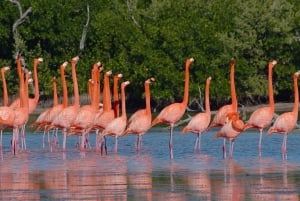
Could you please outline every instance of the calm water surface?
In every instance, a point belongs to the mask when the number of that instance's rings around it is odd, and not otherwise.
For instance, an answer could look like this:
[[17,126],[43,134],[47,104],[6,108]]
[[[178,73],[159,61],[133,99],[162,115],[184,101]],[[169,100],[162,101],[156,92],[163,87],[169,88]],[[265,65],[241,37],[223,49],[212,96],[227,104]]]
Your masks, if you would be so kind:
[[[59,149],[49,150],[49,147],[42,149],[42,133],[26,133],[27,151],[22,150],[14,157],[10,151],[10,133],[5,133],[3,137],[4,150],[2,162],[0,159],[0,200],[256,200],[299,200],[300,190],[300,134],[296,131],[288,136],[288,161],[281,160],[281,152],[282,135],[276,134],[269,136],[264,135],[262,147],[262,158],[259,159],[257,153],[258,133],[254,131],[245,132],[236,140],[234,150],[234,160],[222,159],[222,147],[223,139],[212,139],[215,130],[202,135],[202,153],[193,153],[195,135],[191,134],[181,135],[179,129],[174,132],[174,160],[169,160],[168,143],[169,134],[166,129],[155,128],[149,131],[143,138],[142,150],[139,154],[135,153],[135,136],[130,135],[119,139],[119,154],[113,154],[114,138],[108,138],[108,156],[103,156],[93,150],[87,150],[84,155],[75,148],[77,141],[75,136],[69,137],[67,141],[67,152],[63,154]],[[91,134],[90,139],[93,148],[95,136]],[[59,134],[59,143],[63,141]]]

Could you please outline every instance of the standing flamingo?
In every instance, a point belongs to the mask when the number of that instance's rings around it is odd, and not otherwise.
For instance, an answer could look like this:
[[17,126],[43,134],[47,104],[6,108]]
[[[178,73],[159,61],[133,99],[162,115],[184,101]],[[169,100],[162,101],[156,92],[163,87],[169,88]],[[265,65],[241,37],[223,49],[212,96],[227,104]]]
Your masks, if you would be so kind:
[[50,144],[49,132],[46,131],[47,126],[47,122],[46,120],[48,115],[52,108],[57,106],[58,104],[57,86],[57,80],[55,76],[52,80],[53,90],[53,107],[52,107],[47,109],[42,112],[32,124],[31,126],[33,127],[35,126],[37,127],[35,131],[36,132],[42,129],[44,130],[43,133],[43,141],[42,139],[43,145],[43,149],[45,146],[45,136],[47,132],[48,134],[48,143]]
[[121,86],[121,90],[122,112],[121,116],[118,117],[112,120],[101,133],[100,138],[101,139],[107,135],[111,135],[115,136],[115,143],[114,152],[117,153],[118,147],[118,137],[122,136],[126,127],[127,121],[126,109],[125,96],[125,87],[131,83],[128,81],[124,81],[126,82],[122,82]]
[[90,105],[86,105],[80,108],[77,114],[75,119],[72,124],[70,129],[69,134],[78,133],[78,131],[81,135],[81,139],[80,150],[83,151],[85,146],[86,136],[89,132],[93,125],[94,121],[95,115],[99,106],[99,99],[97,95],[99,91],[100,79],[100,73],[103,69],[100,62],[99,62],[95,64],[94,65],[92,72],[92,79],[94,82],[92,89],[92,92],[91,97],[92,97]]
[[69,106],[65,108],[56,116],[51,124],[51,127],[57,128],[61,128],[63,131],[63,144],[62,148],[64,153],[66,150],[66,145],[67,131],[70,127],[72,123],[75,119],[80,106],[79,101],[79,93],[77,80],[76,69],[76,65],[79,59],[78,55],[77,57],[72,58],[71,62],[72,72],[73,87],[74,93],[74,100],[73,105]]
[[[214,136],[215,138],[222,137],[224,138],[224,142],[226,139],[229,140],[230,145],[229,152],[229,158],[232,159],[233,155],[233,148],[234,142],[237,136],[239,136],[241,132],[242,132],[244,128],[244,124],[242,120],[239,119],[239,114],[236,112],[231,112],[233,113],[228,113],[227,116],[225,123],[219,132],[217,132]],[[226,158],[226,154],[224,152],[223,154]],[[223,153],[225,150],[227,149],[223,149]]]
[[[2,67],[1,70],[1,74],[3,90],[3,107],[0,107],[1,108],[0,111],[3,111],[4,108],[9,108],[7,107],[8,105],[8,94],[6,81],[5,74],[6,71],[10,70],[10,67],[6,66],[7,67]],[[3,153],[2,146],[2,140],[3,130],[8,126],[4,124],[0,124],[0,146],[1,156],[3,156],[2,153]],[[10,112],[13,114],[13,111]],[[2,115],[0,118],[3,117]]]
[[205,107],[206,111],[203,113],[199,113],[194,116],[189,122],[187,126],[183,128],[182,133],[184,134],[188,132],[192,132],[197,134],[197,137],[195,142],[194,149],[196,151],[200,151],[201,137],[202,133],[208,128],[211,118],[210,104],[209,99],[209,89],[211,78],[212,77],[208,77],[206,80],[205,95]]
[[300,71],[298,71],[293,75],[294,95],[294,106],[292,111],[290,112],[286,112],[277,117],[272,127],[270,127],[268,131],[268,135],[275,133],[283,134],[284,135],[283,139],[282,148],[282,155],[283,159],[287,159],[287,135],[293,130],[296,125],[298,117],[299,94],[298,87],[298,78],[300,74]]
[[[220,127],[224,125],[228,114],[233,112],[237,112],[237,101],[235,85],[234,74],[235,63],[235,59],[232,58],[230,64],[230,83],[231,99],[232,103],[227,105],[222,106],[217,112],[214,117],[208,128],[209,129],[213,128],[214,127]],[[224,138],[223,145],[223,158],[226,158],[226,138]]]
[[141,109],[135,112],[130,118],[127,122],[128,126],[123,135],[126,135],[130,133],[137,135],[137,139],[136,148],[137,152],[139,152],[141,147],[142,136],[151,128],[152,115],[151,111],[150,98],[150,83],[156,80],[154,78],[150,78],[145,81],[144,85],[145,91],[145,97],[146,107],[145,109]]
[[186,109],[188,103],[189,85],[189,69],[190,65],[194,62],[194,58],[191,58],[186,60],[185,67],[185,77],[184,94],[183,101],[179,103],[174,103],[164,108],[159,114],[152,122],[152,123],[151,127],[161,122],[163,123],[170,124],[170,131],[169,146],[170,158],[173,159],[173,131],[174,125],[183,115]]
[[269,106],[260,108],[253,112],[245,126],[244,130],[248,129],[249,128],[256,128],[258,129],[260,133],[259,138],[258,149],[259,153],[259,157],[261,157],[261,145],[263,129],[270,125],[272,121],[274,114],[274,99],[272,81],[272,73],[273,67],[278,63],[275,61],[273,61],[268,63],[268,81],[269,101]]
[[[34,82],[35,94],[34,98],[29,98],[28,101],[28,111],[30,115],[36,108],[39,100],[40,93],[39,95],[39,88],[38,79],[37,68],[39,63],[42,62],[43,62],[43,58],[35,58],[34,61],[33,70]],[[21,128],[21,141],[22,149],[24,148],[26,151],[26,144],[25,133],[25,129],[27,122],[25,122],[25,123]],[[15,110],[16,108],[20,107],[20,98],[18,98],[11,103],[10,107]]]
[[[28,80],[29,74],[28,72],[21,68],[21,57],[22,56],[18,55],[17,62],[17,69],[19,77],[19,85],[20,107],[15,109],[15,117],[12,125],[13,129],[12,148],[13,153],[16,154],[16,152],[18,141],[19,129],[21,129],[23,125],[27,122],[29,118],[29,114],[28,109],[29,111],[28,104]],[[24,72],[22,71],[25,71],[25,82],[24,79]]]

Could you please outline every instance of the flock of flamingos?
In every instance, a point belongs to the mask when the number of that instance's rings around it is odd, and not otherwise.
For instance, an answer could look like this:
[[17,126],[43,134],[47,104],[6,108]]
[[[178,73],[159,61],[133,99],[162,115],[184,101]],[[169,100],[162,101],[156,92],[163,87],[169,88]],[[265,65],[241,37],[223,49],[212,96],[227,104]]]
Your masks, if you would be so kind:
[[[61,130],[63,137],[62,149],[66,152],[66,141],[68,136],[72,135],[76,135],[80,136],[79,148],[82,152],[89,146],[88,135],[92,132],[96,132],[96,149],[107,153],[105,137],[109,135],[115,137],[115,144],[114,151],[117,152],[118,138],[131,134],[137,135],[136,150],[140,151],[142,137],[149,129],[159,123],[170,124],[169,148],[170,158],[173,159],[173,145],[172,141],[174,124],[181,119],[185,112],[188,104],[189,82],[189,69],[194,60],[193,58],[187,59],[185,65],[185,76],[184,93],[182,102],[174,103],[167,106],[152,120],[150,101],[150,85],[154,78],[147,79],[144,84],[145,90],[145,108],[137,111],[129,118],[127,118],[126,111],[125,87],[131,82],[127,81],[121,82],[121,104],[119,101],[118,82],[122,74],[113,75],[113,99],[110,88],[110,81],[111,71],[103,72],[104,68],[100,62],[94,64],[91,73],[91,78],[88,82],[88,90],[90,98],[90,105],[80,106],[79,93],[76,72],[76,65],[79,60],[79,56],[72,58],[70,62],[64,62],[60,67],[60,73],[63,92],[62,104],[58,104],[58,98],[56,86],[56,78],[53,79],[53,107],[44,110],[32,124],[38,130],[43,130],[44,133],[43,142],[44,147],[44,137],[48,134],[48,143],[51,148],[57,144],[57,136],[58,130]],[[205,97],[205,112],[201,112],[192,117],[188,124],[183,128],[182,133],[192,132],[197,135],[194,150],[200,150],[200,141],[202,133],[214,127],[220,127],[220,129],[214,136],[215,138],[224,137],[223,150],[223,158],[226,158],[226,141],[229,140],[229,158],[232,158],[234,141],[243,131],[250,128],[254,128],[258,129],[260,134],[258,146],[259,156],[261,156],[261,143],[263,130],[271,125],[274,114],[274,102],[272,80],[272,69],[276,65],[276,61],[272,61],[268,63],[268,78],[269,106],[260,108],[253,112],[248,121],[244,123],[239,117],[234,78],[235,59],[232,59],[230,65],[230,86],[232,103],[219,108],[211,122],[211,116],[209,98],[209,88],[212,77],[206,78]],[[11,148],[14,155],[18,152],[20,139],[22,149],[26,149],[25,132],[25,126],[28,121],[30,115],[35,109],[38,103],[39,99],[38,74],[37,69],[39,63],[44,60],[41,58],[34,59],[33,72],[33,79],[31,79],[31,72],[22,67],[20,54],[17,58],[17,68],[19,80],[19,98],[8,104],[8,94],[6,84],[5,73],[10,67],[2,67],[1,72],[3,87],[3,106],[0,107],[1,153],[2,151],[2,131],[6,128],[12,128]],[[281,149],[283,159],[287,159],[287,153],[286,148],[287,136],[294,128],[297,122],[298,114],[298,106],[299,98],[297,81],[300,74],[300,70],[293,75],[294,93],[294,106],[292,111],[284,113],[277,117],[273,124],[267,132],[268,134],[277,133],[283,134],[282,151]],[[68,95],[65,74],[65,68],[71,63],[74,97],[73,104],[68,105]],[[35,90],[35,98],[29,98],[28,93],[28,84],[34,82]],[[103,74],[103,85],[100,90],[100,80],[102,72]],[[52,131],[54,138],[50,141],[49,132]],[[102,92],[102,103],[100,103],[100,91]],[[121,112],[119,108],[121,105]]]

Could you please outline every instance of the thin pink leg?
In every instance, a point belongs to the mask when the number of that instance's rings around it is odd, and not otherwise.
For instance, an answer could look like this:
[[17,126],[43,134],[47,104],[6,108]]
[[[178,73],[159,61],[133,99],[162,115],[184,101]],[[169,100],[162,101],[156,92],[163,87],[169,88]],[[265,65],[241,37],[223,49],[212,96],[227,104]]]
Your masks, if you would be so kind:
[[260,129],[259,140],[258,148],[259,156],[260,158],[261,156],[261,149],[262,135],[262,129]]
[[173,126],[175,125],[171,124],[170,127],[170,132],[169,145],[170,159],[173,159]]
[[227,158],[226,157],[226,138],[224,138],[223,145],[223,159]]

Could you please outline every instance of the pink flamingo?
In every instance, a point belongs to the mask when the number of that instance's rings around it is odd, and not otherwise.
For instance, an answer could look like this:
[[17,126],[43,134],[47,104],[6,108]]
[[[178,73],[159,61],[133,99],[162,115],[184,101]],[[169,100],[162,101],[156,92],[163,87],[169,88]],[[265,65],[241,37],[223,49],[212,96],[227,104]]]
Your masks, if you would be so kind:
[[159,114],[152,122],[152,123],[151,127],[161,122],[163,123],[170,124],[170,133],[169,144],[170,158],[173,159],[173,131],[174,125],[183,115],[186,109],[188,101],[189,85],[189,69],[190,65],[194,62],[194,58],[191,58],[186,60],[185,67],[185,77],[184,94],[183,101],[179,103],[174,103],[164,108]]
[[100,73],[103,69],[100,62],[99,62],[95,64],[94,65],[92,72],[92,79],[94,82],[92,89],[91,97],[92,97],[90,105],[86,105],[80,108],[77,114],[75,119],[72,124],[70,129],[69,134],[78,133],[78,131],[81,136],[81,139],[80,150],[84,152],[86,137],[93,125],[95,116],[99,106],[99,99],[97,95],[100,85]]
[[[217,112],[214,117],[208,128],[208,130],[214,127],[219,127],[224,126],[228,114],[233,112],[237,112],[237,101],[235,85],[234,74],[235,63],[235,59],[232,58],[230,64],[230,83],[231,99],[232,103],[227,105],[222,106]],[[223,158],[226,158],[226,138],[224,138],[223,145]]]
[[47,132],[48,134],[48,143],[50,143],[49,134],[46,130],[47,123],[45,123],[48,115],[52,108],[57,106],[58,104],[57,86],[57,80],[55,77],[52,79],[53,89],[53,107],[47,109],[42,112],[32,124],[31,126],[33,127],[35,126],[37,127],[35,131],[36,132],[42,129],[44,130],[43,133],[43,149],[44,147],[44,139]]
[[101,133],[100,138],[101,140],[104,136],[108,135],[112,135],[115,136],[115,143],[114,152],[117,153],[118,147],[118,137],[122,136],[126,127],[127,121],[126,109],[125,96],[125,87],[131,83],[128,81],[124,81],[126,82],[122,82],[121,86],[121,90],[122,112],[121,116],[118,117],[112,120]]
[[70,127],[72,123],[75,119],[80,107],[79,100],[79,93],[77,80],[76,69],[76,65],[79,59],[78,55],[77,57],[72,58],[71,63],[72,71],[72,75],[74,94],[74,100],[73,105],[69,106],[65,108],[56,116],[51,124],[51,127],[56,128],[61,128],[63,131],[63,146],[62,148],[64,153],[66,150],[66,145],[67,131]]
[[[30,115],[36,108],[39,100],[40,93],[39,95],[39,88],[38,79],[37,68],[39,63],[42,62],[43,62],[43,58],[36,58],[34,59],[33,72],[34,79],[35,97],[33,98],[29,98],[28,103],[28,111]],[[25,133],[25,129],[27,122],[22,126],[21,131],[21,141],[22,149],[24,148],[26,151],[26,144]],[[18,98],[11,103],[10,107],[15,110],[16,108],[20,107],[20,98]]]
[[283,134],[282,153],[282,155],[283,159],[287,159],[287,135],[293,130],[296,125],[298,117],[299,94],[298,87],[298,78],[300,74],[300,71],[298,71],[293,75],[294,95],[294,106],[292,111],[290,112],[286,112],[277,117],[272,127],[270,127],[268,131],[268,135],[275,133]]
[[188,132],[192,132],[197,134],[197,137],[195,142],[194,149],[196,151],[200,151],[201,136],[203,132],[205,132],[209,125],[211,119],[211,115],[209,97],[209,89],[211,78],[212,77],[208,77],[206,80],[205,95],[205,107],[206,111],[203,113],[199,113],[194,116],[189,122],[187,126],[183,128],[182,133],[184,134]]
[[257,128],[260,133],[259,138],[258,149],[260,158],[261,156],[261,145],[263,129],[270,125],[272,121],[274,114],[274,99],[272,81],[272,73],[273,67],[278,63],[275,61],[273,61],[268,63],[268,81],[269,101],[269,106],[260,108],[253,112],[245,126],[244,130],[248,129],[249,128]]
[[[7,67],[2,67],[1,70],[1,74],[3,90],[3,107],[0,107],[0,111],[3,111],[4,108],[7,108],[8,104],[8,94],[6,81],[5,74],[6,71],[10,70],[10,67],[6,66]],[[2,150],[2,140],[3,130],[8,126],[4,124],[0,124],[0,146],[1,156],[3,156],[2,153],[3,153]],[[13,111],[10,112],[13,114]],[[3,116],[0,117],[1,119]]]
[[[234,142],[237,136],[239,136],[241,132],[242,132],[244,128],[244,124],[242,120],[239,119],[239,115],[237,112],[234,112],[227,114],[227,118],[225,123],[221,130],[214,135],[215,138],[222,137],[224,138],[224,142],[226,139],[229,140],[230,145],[229,154],[229,156],[230,160],[233,156],[233,148]],[[223,154],[224,158],[226,158],[226,154],[224,152]],[[223,153],[225,150],[227,149],[223,149]]]
[[22,68],[21,70],[21,56],[19,55],[17,59],[17,67],[19,78],[19,85],[20,107],[15,109],[14,111],[15,113],[15,117],[12,125],[13,129],[12,148],[14,154],[16,154],[18,141],[19,129],[21,129],[23,125],[27,122],[29,118],[29,114],[28,109],[29,111],[28,104],[28,81],[29,73],[25,71],[25,82],[24,79],[24,73]]
[[141,109],[135,112],[130,118],[127,123],[128,126],[123,135],[124,136],[130,133],[137,135],[137,139],[136,148],[137,152],[139,152],[141,147],[142,136],[151,128],[152,115],[151,111],[150,98],[150,83],[156,80],[154,78],[150,78],[145,81],[144,85],[145,91],[145,97],[146,107],[145,109]]

